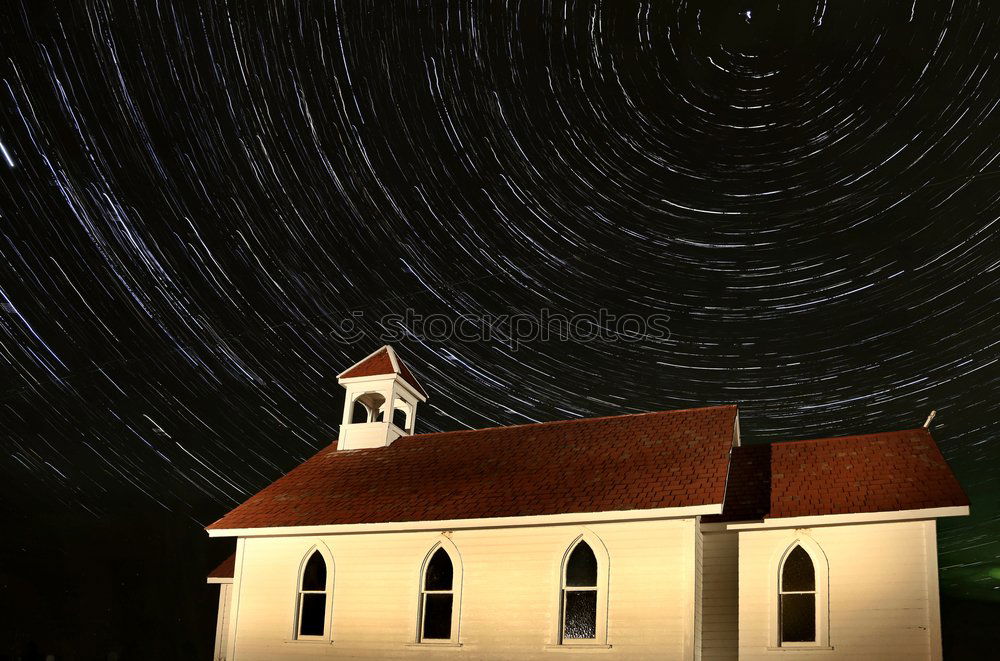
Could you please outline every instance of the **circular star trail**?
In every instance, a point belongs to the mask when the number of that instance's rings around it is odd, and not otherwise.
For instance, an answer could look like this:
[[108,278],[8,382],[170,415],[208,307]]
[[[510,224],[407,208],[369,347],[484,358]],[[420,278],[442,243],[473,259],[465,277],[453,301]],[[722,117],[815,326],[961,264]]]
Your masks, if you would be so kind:
[[[138,530],[175,529],[174,553],[203,558],[200,528],[336,438],[342,402],[335,375],[380,345],[386,331],[431,393],[418,432],[739,402],[745,444],[917,427],[936,408],[935,436],[973,501],[973,516],[939,523],[943,591],[958,596],[1000,600],[997,415],[1000,254],[1000,7],[988,2],[484,2],[20,2],[3,7],[0,98],[0,466],[9,527],[23,532],[5,556],[14,574],[68,561],[83,537],[103,568],[110,537],[142,538]],[[437,337],[390,316],[408,311],[442,318],[598,314],[667,318],[668,334],[602,338]],[[104,650],[125,634],[88,633],[87,649]],[[353,324],[362,337],[348,342],[343,328]]]

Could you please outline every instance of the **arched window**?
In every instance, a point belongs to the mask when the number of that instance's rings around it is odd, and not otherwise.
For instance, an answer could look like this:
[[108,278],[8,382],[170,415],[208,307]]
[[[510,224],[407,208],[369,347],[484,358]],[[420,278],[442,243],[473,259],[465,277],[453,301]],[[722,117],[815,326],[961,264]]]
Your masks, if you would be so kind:
[[438,546],[425,563],[421,580],[420,603],[420,618],[419,641],[424,642],[439,642],[457,641],[457,590],[459,586],[459,579],[452,558],[443,546]]
[[351,424],[381,421],[380,409],[385,405],[385,396],[377,392],[367,392],[355,397],[352,407],[350,422]]
[[796,545],[786,556],[780,570],[779,593],[779,639],[781,644],[792,643],[809,643],[816,642],[817,622],[817,588],[816,571],[812,558],[802,546]]
[[407,423],[408,421],[408,416],[406,411],[401,408],[395,408],[393,412],[393,417],[392,421],[394,425],[402,430],[406,431],[408,427]]
[[560,635],[563,643],[577,641],[593,641],[598,639],[599,618],[598,611],[602,601],[599,587],[598,562],[593,550],[589,544],[581,539],[571,551],[565,563],[562,575],[562,594]]
[[351,416],[349,422],[352,424],[366,423],[369,421],[370,413],[366,406],[361,402],[356,400],[353,402]]
[[314,550],[304,565],[299,583],[296,623],[296,637],[305,639],[326,637],[328,628],[327,620],[329,593],[329,586],[327,562],[319,550]]
[[397,427],[407,433],[412,433],[413,429],[413,422],[415,410],[415,404],[408,401],[401,397],[397,397],[393,403],[393,408],[392,423]]

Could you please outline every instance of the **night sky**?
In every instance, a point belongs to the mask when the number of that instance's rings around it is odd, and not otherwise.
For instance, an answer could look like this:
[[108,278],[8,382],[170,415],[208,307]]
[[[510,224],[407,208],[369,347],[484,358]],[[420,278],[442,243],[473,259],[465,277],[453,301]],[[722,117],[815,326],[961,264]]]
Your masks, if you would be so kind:
[[[1000,4],[988,1],[770,2],[448,2],[8,1],[0,8],[0,584],[6,617],[0,623],[0,658],[53,652],[60,659],[208,659],[217,603],[203,576],[230,549],[201,528],[336,438],[343,400],[335,375],[382,344],[385,330],[432,396],[417,418],[420,432],[739,402],[744,444],[914,428],[935,408],[934,436],[972,499],[972,517],[941,521],[939,540],[947,640],[977,636],[968,604],[1000,602],[1000,399]],[[446,338],[383,316],[409,310],[420,315],[607,314],[669,317],[669,334],[513,340],[502,331],[481,339]],[[362,338],[344,339],[350,323]]]

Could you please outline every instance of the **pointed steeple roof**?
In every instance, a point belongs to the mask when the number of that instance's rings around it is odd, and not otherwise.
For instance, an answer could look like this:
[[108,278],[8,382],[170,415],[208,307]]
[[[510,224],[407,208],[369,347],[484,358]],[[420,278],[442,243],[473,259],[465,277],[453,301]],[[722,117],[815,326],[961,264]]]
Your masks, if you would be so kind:
[[338,375],[338,380],[362,377],[396,374],[422,396],[425,400],[429,396],[416,379],[408,367],[397,355],[394,349],[390,345],[386,345],[373,352]]

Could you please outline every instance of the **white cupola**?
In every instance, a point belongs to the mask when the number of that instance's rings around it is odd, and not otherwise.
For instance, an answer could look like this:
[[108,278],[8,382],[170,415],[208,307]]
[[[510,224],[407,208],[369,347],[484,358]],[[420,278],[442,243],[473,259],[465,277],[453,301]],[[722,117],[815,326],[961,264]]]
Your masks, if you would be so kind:
[[349,450],[387,446],[399,437],[412,434],[415,426],[417,405],[427,400],[427,395],[406,365],[400,360],[391,346],[387,345],[380,348],[338,375],[338,382],[346,389],[344,413],[338,439],[337,450]]

